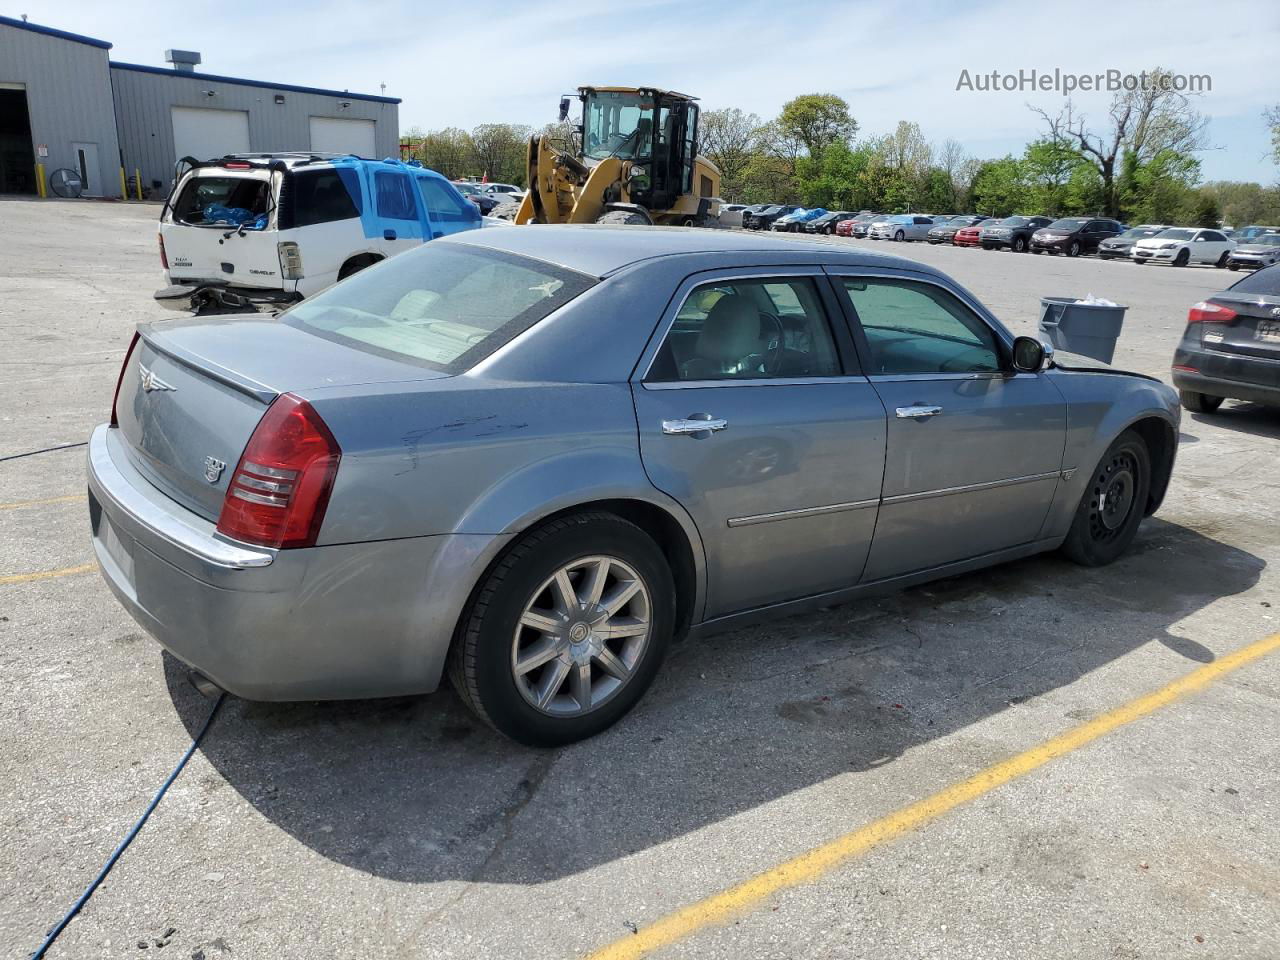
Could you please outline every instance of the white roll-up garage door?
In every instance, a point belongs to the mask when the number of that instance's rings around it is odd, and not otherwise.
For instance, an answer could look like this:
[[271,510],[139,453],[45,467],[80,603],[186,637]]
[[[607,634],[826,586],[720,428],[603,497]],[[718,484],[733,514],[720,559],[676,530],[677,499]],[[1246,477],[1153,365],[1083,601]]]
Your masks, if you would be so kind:
[[182,107],[175,106],[171,108],[175,148],[175,160],[187,156],[202,160],[211,159],[234,153],[247,153],[250,149],[248,113],[244,111]]
[[311,150],[317,153],[329,153],[352,154],[362,157],[375,159],[375,125],[373,120],[342,119],[312,116],[310,122]]

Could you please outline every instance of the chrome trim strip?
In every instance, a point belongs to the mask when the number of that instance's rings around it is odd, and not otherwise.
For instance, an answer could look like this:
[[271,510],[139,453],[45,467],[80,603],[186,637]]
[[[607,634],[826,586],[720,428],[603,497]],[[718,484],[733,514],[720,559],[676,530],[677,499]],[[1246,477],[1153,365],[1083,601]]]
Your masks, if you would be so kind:
[[245,486],[254,490],[280,494],[286,496],[292,493],[293,487],[292,481],[282,481],[262,480],[242,471],[235,479],[235,484]]
[[663,381],[644,381],[640,384],[644,389],[654,391],[688,389],[700,389],[731,386],[740,387],[794,386],[839,383],[868,383],[866,376],[841,374],[837,376],[823,377],[768,378],[728,378],[715,380]]
[[732,528],[776,521],[843,512],[863,509],[877,506],[879,502],[876,498],[853,502],[849,502],[756,515],[729,519],[726,524]]
[[897,495],[883,498],[882,504],[886,505],[939,497],[953,494],[982,491],[1050,479],[1056,479],[1060,476],[1059,471],[971,484],[914,493]]
[[164,541],[206,563],[229,569],[242,569],[269,566],[274,560],[274,553],[242,547],[209,535],[183,522],[180,517],[159,508],[134,488],[112,461],[107,444],[109,426],[102,424],[92,433],[88,449],[89,469],[96,492],[114,508],[130,516],[133,520]]
[[242,465],[242,469],[263,477],[275,478],[290,481],[295,480],[298,476],[298,470],[274,468],[262,465],[246,460]]
[[260,494],[233,486],[230,491],[232,496],[251,502],[281,508],[289,506],[287,496],[282,500],[276,495]]

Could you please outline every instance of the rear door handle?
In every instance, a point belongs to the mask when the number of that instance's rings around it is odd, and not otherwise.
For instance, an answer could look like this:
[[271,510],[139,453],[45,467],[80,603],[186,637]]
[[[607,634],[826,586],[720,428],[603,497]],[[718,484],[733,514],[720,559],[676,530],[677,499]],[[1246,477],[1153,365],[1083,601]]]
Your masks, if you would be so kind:
[[674,435],[693,435],[721,431],[727,427],[727,421],[722,418],[714,418],[707,414],[695,414],[686,419],[664,420],[662,424],[663,434]]
[[896,417],[904,419],[915,419],[928,418],[942,413],[943,407],[936,405],[930,405],[917,404],[909,406],[896,408]]
[[383,236],[385,240],[393,240],[397,239],[397,232],[393,229],[385,229],[383,232]]

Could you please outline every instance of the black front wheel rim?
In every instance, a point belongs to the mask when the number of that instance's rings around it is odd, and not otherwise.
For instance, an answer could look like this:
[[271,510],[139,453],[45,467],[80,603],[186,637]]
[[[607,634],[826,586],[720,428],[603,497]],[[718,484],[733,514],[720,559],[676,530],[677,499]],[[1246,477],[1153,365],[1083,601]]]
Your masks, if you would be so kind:
[[1091,494],[1089,521],[1091,538],[1098,543],[1108,543],[1119,537],[1125,529],[1136,505],[1135,500],[1140,466],[1131,452],[1121,451],[1111,456],[1100,466],[1093,479]]

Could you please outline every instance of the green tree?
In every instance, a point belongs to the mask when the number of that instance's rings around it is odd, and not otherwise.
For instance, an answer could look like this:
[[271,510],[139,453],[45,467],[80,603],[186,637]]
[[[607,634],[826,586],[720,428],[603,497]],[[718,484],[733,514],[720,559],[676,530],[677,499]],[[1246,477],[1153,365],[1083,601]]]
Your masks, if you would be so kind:
[[1193,205],[1192,219],[1195,226],[1206,228],[1217,228],[1221,222],[1221,212],[1216,200],[1212,196],[1203,194],[1195,198]]
[[756,114],[744,112],[736,107],[705,111],[700,118],[700,152],[709,158],[720,170],[722,178],[721,195],[727,199],[735,199],[741,196],[744,188],[743,176],[759,147],[761,120]]
[[1022,167],[1027,183],[1027,201],[1037,212],[1056,217],[1072,212],[1081,212],[1071,209],[1068,186],[1073,172],[1081,160],[1079,154],[1062,139],[1042,138],[1027,144],[1022,159]]
[[858,125],[855,119],[851,116],[847,102],[838,96],[830,94],[809,94],[796,97],[784,104],[776,123],[779,131],[783,136],[800,144],[810,156],[817,156],[828,146],[836,142],[850,143],[857,133]]
[[1280,167],[1280,103],[1264,111],[1264,118],[1270,130],[1271,144],[1271,157],[1273,162]]
[[1174,150],[1164,150],[1145,163],[1140,161],[1135,153],[1126,154],[1124,161],[1126,190],[1122,198],[1123,214],[1135,222],[1175,223],[1193,216],[1194,198],[1193,187],[1199,176],[1199,162]]
[[1011,154],[1003,158],[984,163],[975,176],[971,192],[975,211],[993,216],[1006,216],[1023,211],[1027,204],[1028,191],[1022,162]]
[[452,179],[468,175],[473,172],[472,163],[474,148],[470,135],[467,131],[457,128],[446,128],[442,130],[427,132],[422,136],[422,140],[416,151],[415,157],[426,166]]

